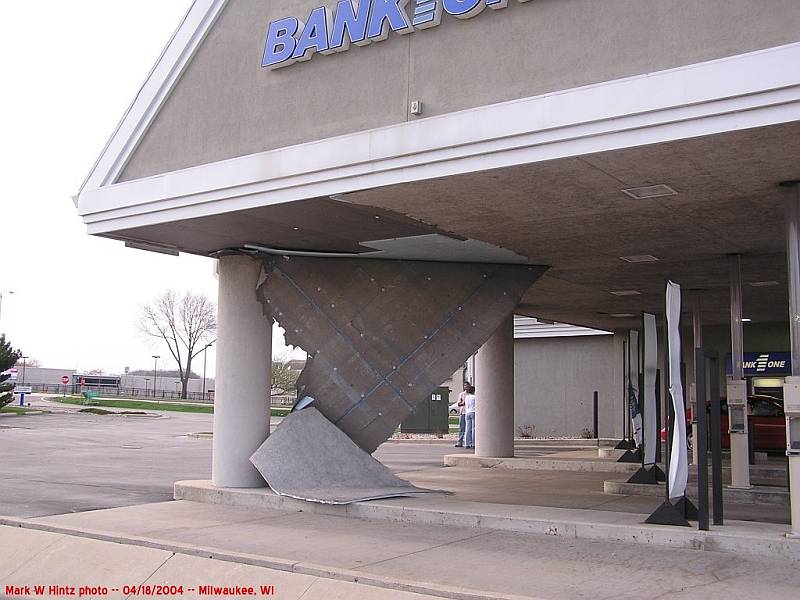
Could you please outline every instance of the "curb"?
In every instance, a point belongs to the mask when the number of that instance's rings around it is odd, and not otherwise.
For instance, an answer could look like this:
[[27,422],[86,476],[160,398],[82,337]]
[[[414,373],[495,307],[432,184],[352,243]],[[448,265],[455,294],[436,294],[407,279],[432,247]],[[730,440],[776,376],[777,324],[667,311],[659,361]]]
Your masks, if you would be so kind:
[[619,463],[611,461],[604,461],[599,459],[591,460],[539,458],[483,458],[468,454],[450,454],[444,456],[444,467],[488,468],[513,470],[556,471],[596,472],[630,474],[636,472],[640,465],[636,463]]
[[786,538],[781,527],[762,523],[731,522],[723,528],[710,531],[700,531],[693,528],[674,527],[643,524],[646,515],[626,513],[607,513],[610,519],[627,520],[632,522],[600,522],[591,520],[591,511],[465,502],[455,503],[449,508],[401,505],[399,499],[354,503],[347,505],[329,505],[307,502],[277,495],[267,488],[246,489],[216,488],[208,481],[185,481],[175,483],[175,499],[234,506],[308,512],[332,516],[381,520],[422,525],[463,527],[481,530],[515,532],[585,540],[623,542],[768,557],[781,556],[796,559],[800,558],[800,540]]
[[[569,447],[582,448],[597,447],[597,440],[575,439],[545,439],[515,438],[514,442],[516,446],[528,447],[545,446]],[[457,438],[448,439],[432,438],[428,439],[412,438],[408,439],[398,438],[391,438],[384,443],[398,444],[396,443],[406,444],[410,443],[415,444],[448,444],[453,445]]]
[[[725,502],[736,504],[754,504],[776,506],[786,508],[790,507],[790,497],[788,491],[758,486],[748,489],[733,489],[723,485],[723,498]],[[628,495],[658,497],[664,497],[664,485],[655,485],[639,484],[616,481],[604,481],[604,493],[612,495]],[[698,497],[698,485],[688,485],[686,491],[693,499]],[[711,495],[711,487],[709,487],[709,498]]]
[[353,583],[391,590],[425,594],[455,600],[541,600],[536,597],[515,595],[475,590],[426,582],[417,582],[310,563],[230,551],[223,551],[208,547],[162,541],[152,538],[117,534],[109,532],[49,525],[18,518],[0,517],[0,526],[15,527],[127,545],[143,547],[191,556],[247,565]]
[[43,410],[33,409],[29,409],[27,412],[23,413],[10,412],[0,413],[0,418],[11,417],[16,417],[29,416],[45,414],[49,411]]

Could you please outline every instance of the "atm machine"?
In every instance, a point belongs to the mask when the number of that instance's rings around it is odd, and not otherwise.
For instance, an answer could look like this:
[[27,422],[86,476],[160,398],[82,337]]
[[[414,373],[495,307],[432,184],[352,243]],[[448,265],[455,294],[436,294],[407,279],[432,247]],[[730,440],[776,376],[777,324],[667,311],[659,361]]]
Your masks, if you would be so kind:
[[731,454],[731,488],[745,489],[750,487],[748,424],[747,381],[743,379],[736,379],[727,377],[727,399],[729,418],[730,450]]

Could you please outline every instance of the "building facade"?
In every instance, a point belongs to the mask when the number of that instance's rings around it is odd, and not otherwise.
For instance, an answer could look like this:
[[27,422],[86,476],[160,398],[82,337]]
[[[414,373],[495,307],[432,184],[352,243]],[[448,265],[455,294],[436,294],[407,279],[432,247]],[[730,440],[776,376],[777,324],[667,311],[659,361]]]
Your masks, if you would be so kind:
[[[514,425],[537,417],[543,430],[586,428],[586,387],[609,390],[604,419],[625,413],[622,369],[604,365],[603,356],[622,356],[624,331],[641,328],[643,313],[653,313],[665,327],[665,284],[671,280],[682,286],[684,358],[703,337],[721,353],[727,327],[736,380],[741,379],[743,315],[760,330],[777,329],[763,346],[784,346],[789,330],[794,374],[800,376],[800,254],[795,247],[800,226],[800,4],[793,0],[687,2],[680,0],[542,0],[328,1],[196,0],[84,183],[75,201],[90,234],[121,240],[131,247],[171,254],[185,252],[220,258],[220,329],[213,479],[219,485],[251,487],[265,484],[248,460],[270,431],[262,417],[270,354],[269,327],[273,317],[287,330],[288,340],[315,356],[300,378],[330,421],[368,450],[445,376],[479,348],[474,375],[488,402],[478,413],[477,454],[502,457],[513,451]],[[515,378],[512,314],[615,332],[612,337],[583,338],[581,353],[555,338],[517,345],[517,365],[528,374]],[[537,368],[543,355],[557,361],[559,384],[545,385]],[[514,393],[529,395],[540,416],[515,415]],[[693,360],[687,360],[687,379],[693,378]]]

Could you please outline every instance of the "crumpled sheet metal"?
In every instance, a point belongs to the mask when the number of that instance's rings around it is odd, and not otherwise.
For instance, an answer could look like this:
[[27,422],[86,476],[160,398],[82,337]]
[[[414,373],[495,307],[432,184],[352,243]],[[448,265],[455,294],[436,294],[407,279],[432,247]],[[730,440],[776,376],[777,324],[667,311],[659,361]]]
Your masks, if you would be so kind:
[[286,341],[305,350],[310,357],[298,381],[299,396],[313,396],[317,409],[369,454],[387,440],[413,409],[479,349],[517,305],[522,296],[546,269],[539,266],[336,258],[268,256],[263,259],[263,271],[256,291],[267,316],[273,318],[286,330]]
[[438,492],[416,487],[395,475],[385,466],[360,448],[344,433],[314,408],[311,407],[289,414],[250,459],[276,494],[326,504],[348,504],[353,502]]

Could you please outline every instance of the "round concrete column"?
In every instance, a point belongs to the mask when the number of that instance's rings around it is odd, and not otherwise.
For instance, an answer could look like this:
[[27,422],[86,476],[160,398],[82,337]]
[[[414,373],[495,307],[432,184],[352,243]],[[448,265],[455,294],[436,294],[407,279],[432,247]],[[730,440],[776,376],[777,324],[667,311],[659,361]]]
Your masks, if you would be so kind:
[[218,327],[212,472],[213,484],[220,487],[263,487],[266,483],[248,459],[268,436],[270,423],[269,393],[271,376],[272,321],[264,316],[255,292],[261,265],[254,259],[244,256],[226,256],[219,259]]
[[513,331],[514,323],[512,314],[501,324],[493,335],[477,353],[475,368],[476,406],[476,456],[485,457],[514,457],[514,344]]

